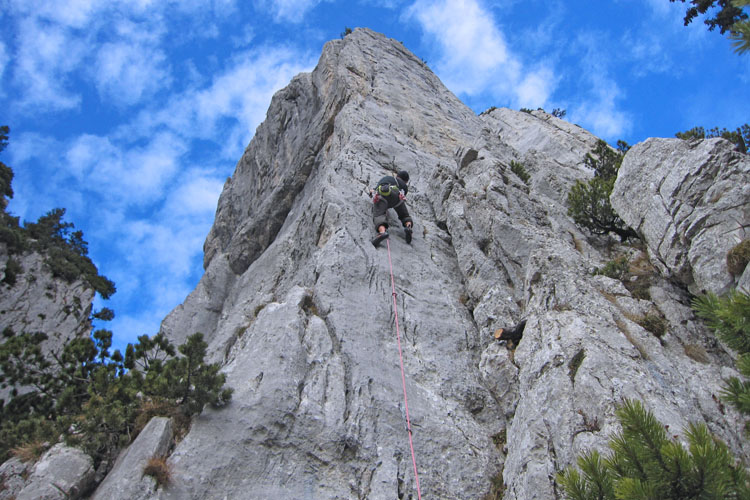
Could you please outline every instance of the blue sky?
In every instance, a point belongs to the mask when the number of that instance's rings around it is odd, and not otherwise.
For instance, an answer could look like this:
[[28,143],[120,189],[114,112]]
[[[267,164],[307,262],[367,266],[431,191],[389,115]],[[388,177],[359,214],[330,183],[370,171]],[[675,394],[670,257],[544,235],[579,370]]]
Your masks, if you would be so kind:
[[750,56],[736,56],[727,38],[707,30],[700,20],[683,27],[684,5],[662,0],[259,0],[67,0],[0,0],[0,123],[11,126],[10,143],[0,159],[15,170],[14,195],[9,211],[30,222],[55,207],[67,208],[66,219],[84,231],[92,259],[119,290],[110,300],[96,303],[115,310],[115,321],[98,325],[113,330],[119,346],[142,334],[155,334],[163,317],[186,297],[202,275],[202,245],[212,223],[219,193],[267,110],[272,94],[299,72],[313,70],[325,42],[339,37],[346,27],[367,27],[400,41],[431,67],[451,91],[478,113],[490,107],[566,109],[567,118],[614,144],[619,138],[633,144],[652,136],[669,137],[694,126],[735,128],[750,121]]

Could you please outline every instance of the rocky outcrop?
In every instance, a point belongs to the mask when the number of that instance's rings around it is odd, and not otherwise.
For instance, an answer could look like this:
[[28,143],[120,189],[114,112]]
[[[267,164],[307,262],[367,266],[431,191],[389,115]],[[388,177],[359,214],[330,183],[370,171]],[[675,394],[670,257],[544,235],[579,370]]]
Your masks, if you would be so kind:
[[130,446],[120,454],[111,470],[92,496],[92,500],[104,500],[118,498],[147,498],[155,493],[157,486],[155,480],[149,476],[144,475],[144,469],[152,458],[162,458],[167,456],[172,442],[172,426],[170,418],[158,417],[153,417]]
[[[21,271],[16,274],[15,283],[11,285],[3,281],[0,286],[0,344],[8,337],[16,334],[42,332],[48,335],[48,339],[42,343],[42,352],[46,355],[52,352],[60,352],[67,341],[77,337],[89,335],[91,331],[90,318],[95,290],[81,280],[71,283],[54,277],[44,263],[43,256],[33,251],[22,255],[11,256],[20,266]],[[0,280],[4,280],[9,258],[4,245],[0,245]],[[7,399],[10,388],[0,389],[0,399]]]
[[15,500],[62,500],[83,498],[94,486],[95,473],[92,459],[79,449],[70,447],[60,443],[48,450],[31,469],[23,487],[15,496]]
[[[637,398],[671,429],[683,429],[691,421],[704,422],[741,457],[749,458],[740,417],[718,400],[723,376],[734,373],[732,359],[692,315],[686,291],[652,269],[642,249],[587,236],[569,220],[563,200],[574,181],[592,176],[582,158],[597,142],[590,133],[542,112],[523,113],[499,108],[478,116],[457,100],[425,66],[399,43],[363,28],[327,44],[313,73],[300,75],[274,96],[268,114],[223,190],[214,227],[206,240],[206,273],[194,292],[164,320],[161,330],[178,343],[197,330],[206,335],[212,360],[222,362],[235,397],[225,409],[205,409],[170,456],[174,484],[155,493],[161,499],[218,498],[416,498],[397,339],[398,323],[417,468],[424,498],[483,498],[502,476],[506,499],[558,498],[554,476],[586,449],[604,449],[617,424],[614,411],[625,398]],[[374,248],[369,188],[395,168],[411,172],[408,206],[415,223],[415,240],[408,246],[392,213],[389,247]],[[620,254],[644,269],[640,293],[634,294],[620,281],[591,273]],[[494,331],[527,321],[515,350],[495,339]],[[643,328],[647,317],[660,319],[663,329],[656,334]],[[624,181],[635,191],[644,179],[635,176]],[[526,181],[513,171],[519,162],[530,175]],[[672,261],[658,263],[667,272]]]
[[0,465],[0,500],[14,500],[18,494],[26,484],[26,481],[30,472],[31,465],[24,463],[20,459],[13,457]]
[[650,139],[633,147],[626,155],[611,197],[612,205],[625,222],[643,236],[653,261],[658,264],[663,272],[673,275],[695,293],[707,292],[722,293],[737,284],[727,270],[726,255],[733,246],[748,237],[750,224],[750,161],[747,155],[736,152],[733,144],[723,139],[717,138],[691,142],[678,139]]
[[536,193],[542,194],[549,200],[564,206],[569,187],[577,180],[588,178],[591,174],[590,169],[584,165],[585,155],[593,150],[598,139],[587,131],[578,126],[553,116],[541,110],[521,113],[505,108],[496,108],[481,115],[485,123],[484,133],[489,144],[504,144],[511,147],[516,160],[524,167],[531,176],[530,183]]

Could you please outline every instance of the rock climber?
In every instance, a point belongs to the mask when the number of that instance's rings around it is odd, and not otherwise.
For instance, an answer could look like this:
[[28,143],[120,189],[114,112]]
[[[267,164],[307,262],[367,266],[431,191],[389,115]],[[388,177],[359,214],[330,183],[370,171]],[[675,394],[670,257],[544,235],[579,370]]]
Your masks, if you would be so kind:
[[386,213],[389,208],[394,208],[404,228],[406,242],[410,244],[412,239],[413,223],[405,204],[405,198],[408,191],[409,173],[402,169],[394,176],[385,176],[380,180],[375,188],[369,191],[373,200],[373,220],[378,233],[372,241],[373,246],[378,247],[389,235]]

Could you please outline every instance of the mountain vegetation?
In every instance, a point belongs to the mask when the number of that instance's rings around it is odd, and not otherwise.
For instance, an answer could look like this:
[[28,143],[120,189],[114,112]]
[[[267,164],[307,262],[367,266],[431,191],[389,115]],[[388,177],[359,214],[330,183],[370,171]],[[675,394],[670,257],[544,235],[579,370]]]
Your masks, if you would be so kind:
[[[577,459],[578,468],[568,467],[556,476],[567,498],[578,500],[591,499],[672,498],[750,498],[750,478],[744,466],[731,453],[726,445],[710,434],[705,424],[690,424],[684,435],[689,446],[684,447],[677,435],[669,435],[667,429],[638,401],[627,401],[616,411],[622,430],[609,440],[610,454],[604,457],[596,451],[586,452]],[[693,303],[694,312],[704,320],[723,342],[738,353],[737,367],[743,378],[726,379],[722,397],[745,415],[750,415],[750,296],[734,289],[723,298],[711,293],[696,298]],[[609,197],[627,146],[621,142],[616,151],[600,140],[594,150],[586,156],[585,163],[596,171],[594,177],[589,182],[578,181],[568,194],[569,213],[578,224],[596,234],[616,233],[622,237],[631,234],[619,231],[633,231],[621,222],[609,203]],[[700,126],[675,135],[684,140],[723,137],[736,145],[739,151],[746,154],[746,145],[750,139],[750,125],[745,125],[734,131],[716,128],[706,131]],[[733,275],[741,273],[747,265],[750,245],[746,239],[728,252],[727,259],[728,267]],[[626,275],[627,261],[623,259],[604,268],[600,273],[618,279]]]
[[4,386],[23,386],[24,392],[13,391],[11,400],[0,408],[0,461],[7,459],[14,449],[34,443],[55,442],[61,434],[71,444],[81,447],[98,463],[115,457],[120,448],[128,444],[154,415],[170,416],[186,424],[191,416],[201,411],[206,403],[219,407],[231,399],[232,389],[224,387],[225,375],[219,372],[219,364],[207,364],[204,359],[207,345],[201,333],[192,334],[177,350],[163,335],[139,337],[138,343],[128,345],[124,357],[118,349],[111,353],[112,333],[107,330],[96,330],[91,337],[75,339],[50,356],[43,355],[39,345],[47,336],[43,333],[23,333],[6,338],[0,349],[0,382]]
[[[610,440],[611,454],[604,458],[594,450],[579,456],[577,463],[580,470],[570,467],[558,474],[558,479],[568,498],[576,500],[652,498],[675,499],[698,498],[750,498],[750,478],[744,465],[733,456],[725,444],[710,434],[705,424],[690,424],[685,434],[688,442],[687,450],[678,440],[678,435],[668,436],[667,429],[639,401],[628,401],[616,412],[623,430]],[[735,290],[722,297],[710,293],[695,299],[693,305],[696,314],[705,320],[721,340],[738,353],[737,367],[743,378],[733,377],[725,381],[722,397],[745,415],[750,415],[750,296]],[[746,430],[750,432],[750,425],[746,424]]]
[[568,213],[578,225],[589,230],[592,234],[601,235],[613,233],[619,236],[622,242],[630,238],[637,238],[637,233],[625,224],[612,207],[609,200],[623,158],[629,147],[624,141],[618,141],[617,150],[613,149],[604,140],[599,140],[595,148],[590,153],[586,154],[584,161],[586,165],[594,170],[594,177],[586,182],[578,180],[569,192],[567,200],[568,208]]
[[[729,36],[735,49],[738,54],[743,54],[750,51],[750,20],[746,19],[737,22],[732,26],[732,30]],[[750,0],[734,0],[733,5],[738,8],[750,6]]]
[[[688,25],[699,15],[709,14],[704,21],[710,32],[719,27],[720,35],[728,32],[736,51],[740,54],[750,51],[750,25],[748,13],[743,12],[743,7],[750,6],[750,0],[689,0],[689,5],[684,16],[684,26]],[[688,0],[670,0],[670,2],[680,1],[685,4]]]
[[[17,275],[23,271],[12,256],[33,250],[44,256],[45,263],[54,276],[65,280],[70,283],[81,279],[106,299],[115,293],[116,288],[113,282],[99,273],[97,268],[88,256],[88,243],[84,240],[82,231],[76,230],[73,223],[63,221],[65,209],[57,208],[40,217],[36,222],[19,223],[19,218],[7,212],[8,200],[14,196],[11,185],[14,174],[10,167],[0,161],[0,242],[5,243],[10,258],[6,266],[5,284],[13,285]],[[0,131],[0,153],[4,150],[8,143],[9,126],[1,126]]]
[[[739,291],[733,290],[726,295],[720,297],[711,293],[699,297],[694,300],[694,307],[696,314],[704,319],[722,341],[738,353],[737,368],[744,380],[734,377],[727,379],[722,396],[744,415],[750,415],[750,296]],[[750,425],[746,425],[746,430],[750,431]]]
[[745,124],[732,131],[722,128],[715,127],[706,131],[703,127],[695,127],[684,132],[678,132],[674,135],[678,138],[686,140],[712,138],[721,137],[731,142],[736,145],[738,152],[747,153],[747,145],[750,144],[750,125]]
[[743,465],[738,463],[725,444],[714,438],[709,432],[705,424],[691,424],[685,433],[689,445],[687,449],[679,442],[677,435],[668,435],[668,429],[637,401],[627,401],[616,411],[622,430],[614,435],[610,441],[611,453],[604,457],[596,451],[585,453],[577,459],[580,470],[570,467],[558,474],[558,480],[562,486],[567,498],[578,500],[601,499],[648,499],[652,498],[681,500],[690,499],[750,498],[750,479]]
[[670,0],[670,2],[675,2],[679,1],[689,4],[684,17],[684,22],[685,26],[689,25],[698,15],[711,14],[704,21],[710,31],[719,28],[721,34],[731,30],[734,24],[748,19],[748,15],[742,11],[742,4],[745,2],[738,2],[730,0]]
[[[112,460],[120,449],[131,441],[153,415],[170,416],[185,424],[207,404],[219,406],[231,400],[232,390],[224,386],[226,375],[219,373],[219,365],[205,363],[207,345],[200,332],[188,337],[185,343],[176,348],[162,335],[139,337],[137,344],[129,344],[124,355],[118,350],[111,352],[112,332],[105,329],[96,330],[90,337],[75,338],[57,350],[46,352],[40,347],[52,332],[17,332],[9,325],[3,329],[0,347],[0,387],[9,390],[9,401],[0,400],[0,463],[13,453],[20,455],[31,449],[40,451],[63,436],[71,444],[81,447],[98,463]],[[3,282],[12,287],[23,270],[13,256],[29,251],[40,253],[53,276],[71,282],[81,279],[106,299],[116,291],[114,283],[102,276],[88,256],[88,248],[82,232],[63,220],[65,209],[53,209],[34,223],[18,224],[18,218],[7,213],[8,198],[12,197],[12,169],[0,162],[0,190],[2,197],[0,216],[0,241],[5,242],[9,255]],[[111,320],[115,313],[106,307],[92,315],[95,319]],[[0,128],[0,152],[7,146],[9,128],[4,126]]]

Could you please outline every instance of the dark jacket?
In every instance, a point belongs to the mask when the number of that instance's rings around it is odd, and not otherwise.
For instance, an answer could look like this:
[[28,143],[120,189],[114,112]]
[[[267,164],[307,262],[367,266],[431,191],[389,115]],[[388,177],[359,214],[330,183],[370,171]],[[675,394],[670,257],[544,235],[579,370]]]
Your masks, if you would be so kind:
[[[413,222],[408,212],[406,205],[400,196],[401,191],[405,196],[408,191],[408,187],[407,183],[398,177],[390,176],[386,176],[379,181],[374,191],[376,193],[373,199],[373,220],[376,230],[381,225],[388,227],[386,213],[389,208],[394,208],[400,220],[404,226],[408,222]],[[380,185],[396,186],[398,188],[379,190]],[[380,191],[387,191],[388,195],[383,195]]]
[[[398,177],[390,176],[384,176],[378,183],[375,189],[375,192],[380,194],[380,196],[388,201],[388,207],[393,208],[401,202],[398,191],[402,191],[405,196],[408,192],[408,184]],[[391,194],[384,196],[381,194],[379,188],[383,185],[397,186],[398,190],[392,190]]]

